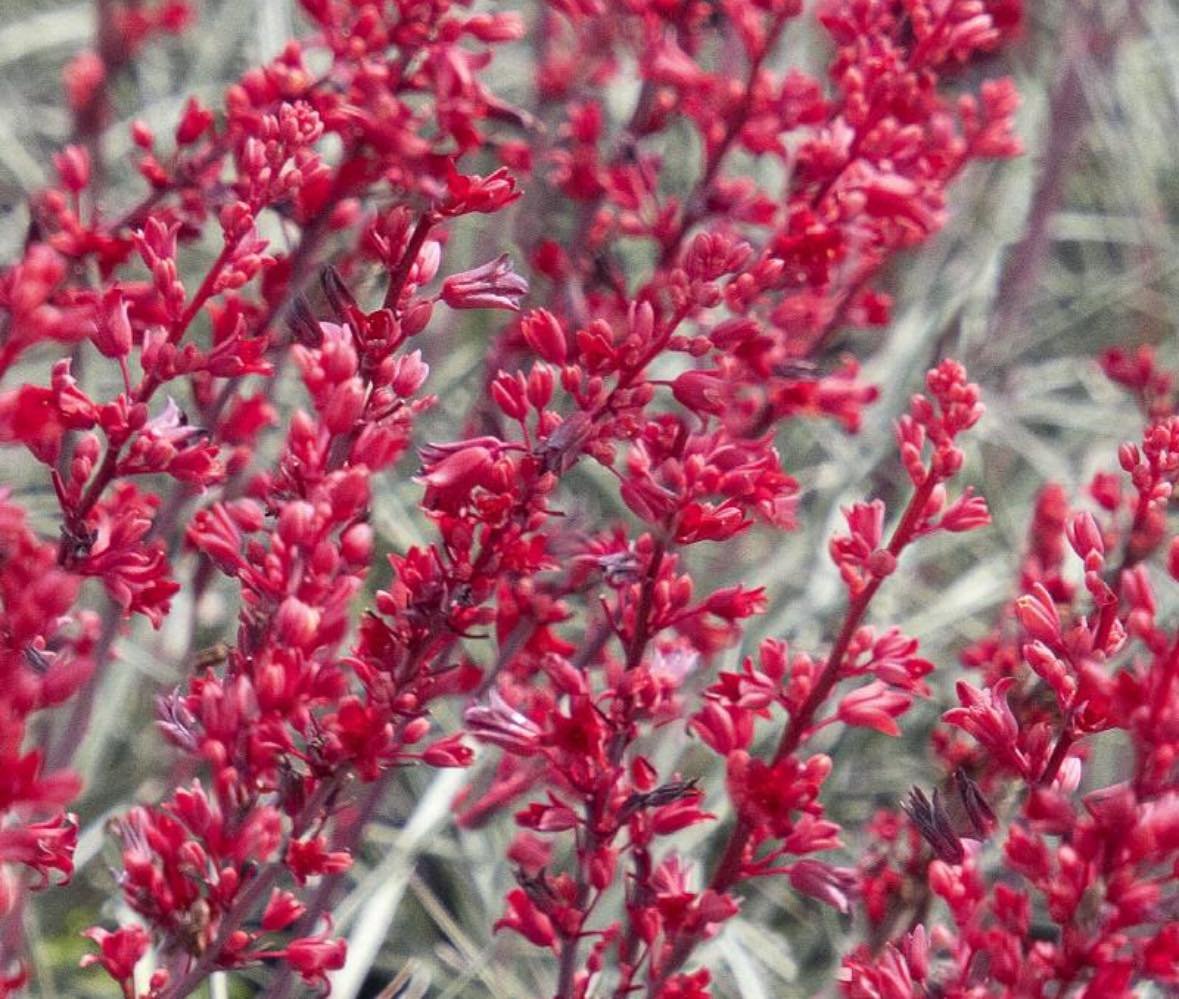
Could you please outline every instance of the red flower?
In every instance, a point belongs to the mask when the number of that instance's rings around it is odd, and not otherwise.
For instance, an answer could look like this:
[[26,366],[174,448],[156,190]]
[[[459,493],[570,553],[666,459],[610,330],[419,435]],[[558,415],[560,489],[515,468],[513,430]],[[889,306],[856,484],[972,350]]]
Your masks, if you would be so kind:
[[0,863],[20,863],[35,871],[41,878],[41,888],[49,884],[50,870],[58,870],[62,876],[61,884],[68,884],[73,872],[73,855],[77,842],[77,820],[72,814],[61,814],[50,820],[0,830]]
[[507,899],[509,913],[494,924],[493,930],[497,931],[502,928],[508,928],[522,935],[536,946],[557,949],[557,939],[552,922],[549,917],[539,910],[523,889],[518,888],[508,892]]
[[351,867],[352,857],[345,851],[327,851],[323,837],[315,837],[307,841],[293,840],[288,844],[285,860],[292,873],[301,884],[312,876],[345,871]]
[[491,213],[499,210],[522,196],[522,192],[516,188],[514,177],[503,167],[484,177],[477,175],[463,175],[451,169],[446,178],[447,196],[439,205],[440,214],[454,216],[472,212]]
[[1006,694],[1015,681],[1009,678],[997,682],[992,689],[981,691],[962,681],[955,684],[961,707],[944,712],[943,718],[947,723],[959,726],[972,735],[999,760],[1027,777],[1029,770],[1028,761],[1019,746],[1019,731],[1018,724],[1007,702]]
[[123,982],[131,978],[135,966],[146,953],[150,945],[150,936],[142,926],[133,925],[111,932],[95,926],[82,934],[98,945],[100,953],[84,955],[79,963],[84,967],[99,963],[116,981]]
[[344,966],[346,955],[346,943],[341,939],[329,940],[325,936],[307,937],[294,940],[284,949],[272,956],[285,958],[306,983],[322,990],[324,996],[331,992],[326,972],[338,970]]
[[890,689],[878,679],[845,696],[837,707],[837,717],[846,724],[871,728],[886,735],[900,736],[900,730],[894,719],[910,707],[912,699],[909,694]]

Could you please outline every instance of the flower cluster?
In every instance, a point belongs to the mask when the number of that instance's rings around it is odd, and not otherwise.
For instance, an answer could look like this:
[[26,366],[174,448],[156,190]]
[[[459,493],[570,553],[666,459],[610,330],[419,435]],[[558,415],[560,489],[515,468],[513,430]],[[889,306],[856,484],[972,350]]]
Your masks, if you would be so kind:
[[[355,782],[371,782],[407,762],[459,766],[471,756],[454,738],[431,737],[430,701],[472,689],[479,671],[448,660],[450,649],[481,612],[431,576],[431,554],[411,553],[397,565],[397,580],[355,635],[353,606],[374,556],[370,480],[411,448],[415,420],[434,400],[421,392],[430,370],[410,341],[427,328],[437,300],[456,308],[487,307],[488,286],[520,296],[528,285],[503,267],[448,278],[438,295],[423,292],[439,272],[446,229],[471,212],[494,213],[520,196],[505,171],[464,175],[458,159],[484,142],[479,124],[505,108],[472,75],[490,56],[490,46],[520,37],[518,17],[411,7],[374,22],[366,7],[308,4],[316,34],[231,86],[219,113],[190,100],[167,147],[141,122],[132,129],[138,166],[151,192],[124,217],[105,217],[92,153],[73,145],[56,160],[61,183],[34,204],[43,234],[3,276],[4,368],[47,341],[87,345],[114,367],[113,390],[84,388],[67,359],[54,363],[48,385],[29,382],[0,392],[0,441],[23,446],[45,467],[60,508],[60,541],[40,541],[18,506],[3,500],[3,746],[12,774],[0,803],[5,915],[19,918],[23,864],[44,884],[54,869],[68,879],[77,823],[61,809],[78,793],[65,745],[53,746],[58,769],[43,773],[43,751],[23,749],[28,714],[63,702],[109,665],[120,617],[141,614],[159,628],[181,588],[173,566],[176,541],[200,557],[187,594],[198,601],[218,571],[233,580],[241,604],[236,637],[159,700],[158,722],[166,739],[205,768],[205,776],[161,801],[136,807],[115,824],[122,843],[121,893],[143,923],[91,931],[101,964],[129,995],[186,996],[214,970],[279,959],[314,986],[343,961],[344,947],[290,889],[347,870],[350,856],[324,833]],[[287,358],[299,369],[308,405],[286,415],[287,433],[276,458],[262,458],[257,446],[281,416],[273,394],[277,368]],[[321,310],[304,293],[331,252],[343,268],[384,269],[384,302],[362,309],[337,270],[323,271]],[[104,25],[129,55],[157,18],[173,23],[175,12],[115,6]],[[88,576],[100,581],[110,599],[106,625],[77,599]],[[275,252],[257,231],[267,212],[291,227],[291,249]],[[195,276],[185,248],[207,234],[217,239],[216,255]],[[149,982],[136,984],[133,967],[153,947],[158,958]],[[98,82],[124,67],[96,52]],[[23,974],[6,954],[9,986]],[[328,137],[342,153],[325,157]]]
[[[119,79],[145,45],[188,24],[184,3],[102,3],[98,43],[64,73],[77,139],[54,159],[58,183],[33,199],[30,240],[0,276],[0,440],[52,497],[51,530],[6,490],[0,500],[0,995],[15,994],[28,975],[19,944],[28,891],[70,880],[77,829],[72,752],[129,621],[194,626],[212,595],[232,595],[235,623],[207,653],[190,648],[175,688],[156,691],[156,726],[178,763],[168,792],[123,809],[113,821],[122,922],[89,928],[90,954],[129,999],[183,999],[217,973],[265,969],[279,997],[299,986],[324,994],[349,957],[331,911],[375,809],[405,767],[468,767],[479,744],[492,747],[455,805],[460,828],[515,822],[508,858],[517,874],[496,925],[551,956],[555,998],[705,999],[713,990],[697,948],[740,911],[743,886],[760,877],[868,921],[871,941],[846,957],[839,980],[849,996],[1128,994],[1137,981],[1179,984],[1166,882],[1179,854],[1175,775],[1177,638],[1158,617],[1148,563],[1169,544],[1165,510],[1179,467],[1173,381],[1148,352],[1107,354],[1105,372],[1135,395],[1150,423],[1118,456],[1128,487],[1112,471],[1096,477],[1084,510],[1054,487],[1041,494],[1017,598],[964,659],[980,682],[964,682],[933,743],[951,783],[875,817],[873,845],[855,865],[833,862],[844,834],[823,803],[835,725],[896,737],[934,668],[910,634],[869,623],[872,601],[915,543],[988,525],[988,504],[960,479],[981,393],[957,361],[936,362],[895,428],[906,493],[852,503],[828,548],[845,600],[828,642],[810,652],[775,636],[735,663],[733,650],[770,599],[763,586],[714,583],[700,568],[718,548],[788,532],[810,514],[778,433],[794,421],[820,418],[854,434],[879,394],[837,339],[844,328],[889,326],[886,267],[942,226],[950,186],[973,161],[1014,156],[1015,88],[987,65],[1018,30],[1020,5],[1010,0],[822,0],[814,12],[831,45],[827,80],[779,66],[792,25],[808,15],[798,0],[549,0],[531,12],[476,12],[463,0],[301,0],[304,36],[232,84],[214,108],[189,98],[170,136],[133,123],[131,162],[146,192],[123,214],[108,213],[103,143]],[[448,425],[429,375],[467,319],[495,329],[469,412]],[[394,475],[414,489],[423,535],[384,553],[369,519]],[[489,65],[527,36],[535,52],[534,103],[526,109],[491,91]],[[1090,740],[1120,732],[1135,759],[1124,783],[1078,793]],[[676,771],[660,747],[691,740],[723,780]],[[616,121],[596,94],[622,83],[640,77],[632,114]],[[717,841],[707,872],[676,847],[689,826]],[[673,161],[687,133],[700,162]],[[951,914],[943,926],[926,917],[935,897]],[[444,700],[460,709],[463,725],[446,728]],[[1057,934],[1030,932],[1042,910]]]
[[[1118,355],[1106,360],[1107,374],[1137,394],[1148,422],[1141,445],[1126,442],[1117,454],[1128,483],[1111,470],[1095,474],[1084,502],[1073,508],[1063,487],[1049,484],[1039,494],[1020,575],[1020,593],[1007,605],[993,632],[966,650],[963,665],[980,672],[981,684],[958,681],[959,706],[946,711],[933,743],[953,786],[945,800],[915,788],[905,807],[917,836],[907,836],[894,814],[883,812],[873,821],[880,844],[860,865],[878,952],[860,949],[845,960],[844,979],[849,996],[921,995],[933,987],[953,993],[970,987],[983,958],[1000,995],[1082,994],[1100,988],[1131,996],[1134,983],[1149,980],[1166,989],[1176,983],[1176,935],[1166,914],[1168,885],[1179,849],[1174,833],[1175,775],[1174,683],[1176,636],[1159,618],[1148,558],[1168,545],[1163,515],[1179,467],[1171,456],[1176,426],[1170,380],[1145,350],[1133,368]],[[1108,785],[1081,784],[1095,736],[1121,732],[1128,755],[1123,779]],[[951,924],[899,929],[935,897],[945,902]],[[1175,580],[1178,563],[1170,554],[1166,571]],[[1046,936],[1035,931],[1036,920],[1054,930]],[[1068,565],[1075,558],[1082,585]]]

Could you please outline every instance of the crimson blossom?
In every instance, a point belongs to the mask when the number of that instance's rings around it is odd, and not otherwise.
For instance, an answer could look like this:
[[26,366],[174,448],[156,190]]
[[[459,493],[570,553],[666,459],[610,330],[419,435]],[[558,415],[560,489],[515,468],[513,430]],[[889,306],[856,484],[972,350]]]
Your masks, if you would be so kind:
[[[1179,470],[1179,424],[1170,380],[1149,355],[1109,354],[1105,371],[1141,402],[1148,429],[1118,455],[1129,489],[1107,472],[1076,511],[1058,488],[1041,495],[1018,592],[993,633],[964,654],[980,683],[963,682],[933,741],[966,822],[955,824],[942,793],[920,791],[873,818],[864,856],[840,864],[843,831],[824,806],[834,725],[896,736],[934,669],[914,636],[869,622],[872,601],[916,543],[987,526],[988,506],[962,479],[967,438],[983,413],[980,391],[957,361],[936,358],[894,430],[903,490],[849,505],[829,549],[846,600],[829,642],[813,653],[778,635],[736,655],[771,596],[759,585],[711,582],[703,553],[756,534],[778,540],[814,512],[779,445],[786,427],[815,418],[856,433],[879,395],[840,336],[847,327],[889,328],[886,268],[942,227],[950,187],[973,162],[1016,155],[1014,84],[992,72],[1021,15],[1005,0],[735,0],[546,0],[521,13],[452,0],[301,0],[300,37],[228,86],[214,107],[189,97],[168,137],[133,123],[130,162],[145,187],[137,203],[115,212],[104,138],[133,60],[195,17],[186,4],[102,0],[97,43],[64,70],[75,141],[55,156],[56,184],[32,198],[28,240],[0,277],[0,437],[54,507],[48,517],[18,489],[0,491],[0,995],[18,994],[31,975],[23,937],[33,891],[69,883],[83,808],[74,752],[130,623],[207,630],[206,606],[228,596],[235,614],[207,651],[186,648],[174,687],[153,691],[163,766],[152,789],[110,821],[118,905],[87,931],[88,954],[128,999],[183,999],[228,972],[274,997],[327,992],[350,958],[332,917],[369,823],[406,769],[465,767],[492,746],[454,807],[463,835],[513,822],[507,857],[516,875],[494,927],[546,956],[555,999],[705,999],[714,987],[699,948],[738,913],[748,884],[765,877],[867,924],[837,975],[850,997],[1129,995],[1138,982],[1179,985],[1169,877],[1179,857],[1174,679],[1179,643],[1157,614],[1147,562],[1170,544],[1165,506]],[[494,331],[458,419],[431,370],[474,328]],[[414,487],[421,531],[415,542],[385,552],[371,523],[391,481]],[[1135,759],[1125,783],[1079,792],[1091,737],[1121,732]],[[782,65],[793,31],[814,15],[828,45],[825,79]],[[491,69],[529,48],[534,73],[522,98]],[[664,749],[679,740],[715,766],[683,773]],[[1083,565],[1083,588],[1066,579],[1067,548]],[[630,116],[608,109],[633,81]]]

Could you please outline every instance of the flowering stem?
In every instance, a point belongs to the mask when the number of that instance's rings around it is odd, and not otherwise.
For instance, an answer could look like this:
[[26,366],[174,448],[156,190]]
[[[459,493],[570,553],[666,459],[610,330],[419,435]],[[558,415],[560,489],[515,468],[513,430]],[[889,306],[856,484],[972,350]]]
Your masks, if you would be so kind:
[[654,590],[659,578],[659,573],[666,550],[665,541],[659,540],[656,544],[651,557],[648,571],[641,588],[636,614],[633,635],[627,651],[626,669],[633,670],[638,666],[650,638],[649,629],[649,619]]
[[[272,861],[265,866],[235,899],[233,906],[223,918],[217,937],[185,975],[163,992],[158,999],[183,999],[201,984],[215,968],[223,950],[230,938],[278,879],[279,874],[285,869],[281,861]],[[288,841],[301,837],[319,816],[321,810],[339,787],[338,778],[330,778],[321,782],[293,822]]]
[[[200,285],[177,322],[169,333],[169,342],[175,344],[181,339],[206,302],[212,297],[216,290],[216,284],[225,266],[232,257],[241,241],[240,237],[225,243],[216,259],[205,275]],[[148,376],[139,388],[139,401],[145,401],[159,385],[159,378],[153,374]]]
[[[556,999],[571,999],[572,995],[573,981],[576,969],[580,939],[579,934],[565,937],[561,941],[557,988],[555,993]],[[582,896],[583,891],[588,891],[588,885],[583,879],[579,884],[577,901],[578,907],[583,907],[585,900]]]
[[384,308],[395,307],[408,279],[411,270],[432,228],[438,221],[437,215],[432,211],[427,211],[421,215],[402,256],[397,266],[391,274],[384,301]]
[[766,59],[775,47],[787,22],[792,15],[784,10],[775,17],[757,54],[751,61],[745,78],[742,98],[738,106],[728,117],[728,125],[723,136],[707,158],[704,171],[685,202],[685,212],[673,235],[665,244],[660,256],[659,267],[669,266],[687,233],[705,214],[704,206],[708,194],[717,177],[727,155],[744,126],[753,107],[756,79]]
[[[64,565],[70,560],[71,534],[78,537],[84,528],[85,519],[100,499],[106,488],[115,477],[121,450],[127,440],[121,440],[118,445],[109,442],[97,472],[92,477],[79,501],[72,509],[63,511],[66,521],[67,535],[63,536],[59,549],[59,563]],[[169,333],[168,342],[174,344],[179,341],[202,307],[214,293],[217,279],[235,251],[240,240],[236,239],[225,244],[187,307]],[[134,403],[147,403],[163,382],[155,373],[145,375],[134,395]]]
[[[780,762],[795,751],[812,723],[813,717],[840,677],[843,658],[873,599],[886,577],[874,575],[859,594],[852,599],[843,623],[823,671],[811,692],[790,721],[783,733],[774,755],[774,763]],[[912,496],[901,521],[895,529],[886,549],[895,559],[911,541],[938,480],[932,472],[928,472]]]
[[[350,186],[341,180],[342,170],[337,172],[330,195],[323,206],[303,228],[297,244],[289,257],[289,276],[284,295],[270,304],[266,311],[254,326],[254,336],[261,336],[284,315],[304,288],[313,269],[312,263],[327,233],[333,203],[351,194]],[[212,428],[246,376],[237,375],[226,380],[213,402],[201,413],[206,425]],[[277,379],[271,379],[266,388],[268,394],[273,393]],[[276,363],[276,370],[287,355],[283,352]]]
[[[632,720],[630,699],[624,696],[620,701],[620,710],[612,718],[616,730],[608,748],[608,765],[606,773],[586,806],[585,825],[585,842],[578,849],[578,880],[576,904],[582,916],[577,933],[564,937],[561,946],[556,999],[572,999],[574,976],[577,968],[581,929],[585,924],[593,907],[585,908],[591,888],[586,868],[588,861],[603,843],[596,830],[602,825],[603,814],[609,806],[608,799],[614,780],[613,776],[621,765],[627,745]],[[626,651],[626,669],[631,670],[637,668],[651,639],[649,620],[654,591],[666,552],[666,542],[661,539],[654,546],[642,584],[636,609],[633,634]]]
[[1072,724],[1071,711],[1070,716],[1066,718],[1062,730],[1051,755],[1042,773],[1036,782],[1039,786],[1049,786],[1055,778],[1061,768],[1076,737]]
[[[376,780],[364,795],[359,812],[348,827],[342,841],[335,844],[334,848],[354,852],[361,841],[366,827],[389,788],[396,770],[388,769]],[[323,875],[320,884],[300,921],[295,936],[304,936],[313,933],[316,925],[323,914],[330,910],[340,885],[344,880],[345,872],[339,871]],[[294,985],[294,971],[288,962],[283,965],[277,978],[264,994],[264,999],[287,999]]]
[[[792,715],[780,738],[772,761],[777,764],[794,753],[812,727],[815,715],[841,677],[844,656],[885,576],[874,576],[851,601],[823,670],[805,700]],[[708,886],[719,894],[726,892],[740,880],[746,851],[755,826],[745,817],[738,815]],[[896,558],[912,540],[938,480],[932,471],[928,471],[911,497],[901,520],[889,540],[887,551]],[[695,946],[697,937],[684,934],[677,942],[668,961],[652,984],[651,996],[655,994],[655,988],[682,966]]]

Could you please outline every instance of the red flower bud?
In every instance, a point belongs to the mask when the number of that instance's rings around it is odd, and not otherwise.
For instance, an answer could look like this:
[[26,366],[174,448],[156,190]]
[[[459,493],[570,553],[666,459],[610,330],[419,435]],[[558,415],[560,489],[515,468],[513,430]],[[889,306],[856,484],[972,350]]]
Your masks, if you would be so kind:
[[558,320],[546,309],[537,309],[521,319],[521,332],[529,346],[544,360],[552,364],[565,365],[567,358],[567,343],[565,334]]
[[210,128],[213,122],[212,112],[207,109],[194,97],[190,97],[186,103],[176,129],[176,143],[181,146],[188,145],[194,142]]

